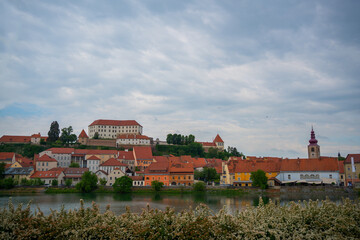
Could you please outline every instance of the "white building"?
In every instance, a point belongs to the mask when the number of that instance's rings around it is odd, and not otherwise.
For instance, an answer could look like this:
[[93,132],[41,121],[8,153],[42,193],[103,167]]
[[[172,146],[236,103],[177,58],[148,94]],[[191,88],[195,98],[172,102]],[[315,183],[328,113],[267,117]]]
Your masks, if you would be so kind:
[[100,170],[104,171],[105,172],[109,175],[115,168],[119,168],[124,174],[128,165],[122,163],[114,158],[112,158],[108,160],[101,164],[100,165]]
[[143,128],[141,125],[134,120],[108,120],[98,119],[100,120],[96,120],[88,126],[88,130],[89,138],[95,137],[94,136],[96,132],[99,134],[99,138],[117,139],[116,138],[118,134],[142,134]]
[[276,177],[282,184],[287,183],[298,183],[321,184],[339,184],[340,175],[339,174],[339,170],[338,159],[333,157],[319,157],[321,158],[303,159],[282,159],[281,163],[280,172]]
[[90,156],[87,160],[86,158],[87,166],[89,169],[89,171],[94,172],[94,173],[98,171],[99,170],[100,162],[100,158],[99,158],[95,156]]
[[150,138],[144,135],[134,134],[119,134],[116,141],[116,146],[118,147],[122,145],[150,145],[151,143],[151,142]]
[[51,148],[39,153],[39,157],[41,157],[46,154],[47,155],[57,160],[58,164],[58,167],[64,167],[62,168],[68,167],[71,163],[71,157],[73,153],[74,155],[74,148]]

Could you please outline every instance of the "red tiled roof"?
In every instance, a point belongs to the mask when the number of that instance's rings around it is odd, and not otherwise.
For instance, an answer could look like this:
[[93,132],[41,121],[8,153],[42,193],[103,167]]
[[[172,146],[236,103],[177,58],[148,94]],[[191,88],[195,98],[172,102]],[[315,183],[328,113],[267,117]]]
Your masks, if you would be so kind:
[[85,129],[83,129],[80,134],[78,138],[88,138],[88,136],[84,130]]
[[142,126],[134,120],[110,120],[98,119],[100,120],[96,120],[88,126],[101,125],[119,126],[134,126],[132,125]]
[[103,170],[98,170],[97,172],[96,170],[96,174],[98,172],[102,172],[103,174],[108,175],[107,172],[106,172]]
[[57,162],[57,160],[48,156],[49,155],[45,154],[44,155],[37,159],[36,160],[36,161],[43,162]]
[[65,175],[74,174],[79,174],[81,175],[86,172],[90,170],[87,168],[65,168],[64,173]]
[[143,176],[130,176],[130,178],[134,181],[139,181],[143,180]]
[[54,154],[71,154],[73,153],[75,149],[73,148],[51,148],[45,151],[50,151]]
[[5,164],[5,168],[9,168],[12,164]]
[[150,138],[144,135],[134,134],[121,134],[117,136],[117,139],[144,139],[149,140]]
[[121,151],[117,152],[119,153],[118,159],[131,160],[135,160],[134,157],[133,152],[131,151]]
[[60,170],[50,170],[48,171],[37,171],[29,178],[58,178],[58,176],[63,172]]
[[169,162],[165,161],[160,161],[158,162],[153,162],[145,169],[145,173],[147,173],[162,172],[160,173],[168,172],[169,166]]
[[12,159],[15,154],[14,152],[0,152],[0,160],[12,160]]
[[173,161],[175,162],[171,162],[169,169],[170,173],[194,173],[193,163],[187,163],[179,162]]
[[133,149],[134,155],[137,161],[138,160],[152,160],[153,158],[151,147],[145,147],[135,146]]
[[213,142],[197,142],[199,143],[203,146],[210,147],[216,147],[216,144]]
[[155,161],[158,162],[169,162],[169,159],[167,157],[163,156],[154,156]]
[[193,164],[194,164],[194,168],[198,168],[205,167],[207,163],[206,162],[205,158],[196,158],[198,159],[194,159]]
[[127,165],[122,163],[114,158],[110,158],[110,159],[99,165],[102,166],[127,166]]
[[346,164],[350,163],[351,165],[351,157],[355,158],[354,159],[354,163],[360,163],[360,154],[348,154],[344,162]]
[[[116,150],[105,150],[89,149],[75,149],[76,154],[78,152],[85,153],[87,155],[117,155],[118,151]],[[78,151],[78,150],[82,150],[83,151]]]
[[223,141],[219,135],[218,133],[213,142],[215,143],[216,142],[222,142],[223,144]]
[[24,143],[31,142],[31,137],[29,136],[15,136],[9,135],[5,135],[0,138],[0,142],[19,143]]
[[264,171],[265,172],[280,172],[281,166],[281,161],[279,160],[240,160],[238,161],[229,161],[228,168],[229,166],[229,171],[233,173],[237,172],[238,173],[248,173],[256,171],[260,169]]
[[338,161],[339,165],[339,172],[340,174],[344,174],[345,173],[344,170],[344,161]]
[[86,160],[99,160],[101,159],[93,155]]
[[206,159],[207,163],[205,167],[211,168],[215,168],[217,172],[217,173],[221,174],[222,172],[222,161],[223,160],[214,158],[212,159]]
[[41,136],[41,134],[39,133],[37,134],[35,134],[31,135],[31,138],[40,138]]
[[283,159],[281,165],[281,171],[337,171],[339,170],[338,159],[333,157],[319,157],[321,158],[309,159]]

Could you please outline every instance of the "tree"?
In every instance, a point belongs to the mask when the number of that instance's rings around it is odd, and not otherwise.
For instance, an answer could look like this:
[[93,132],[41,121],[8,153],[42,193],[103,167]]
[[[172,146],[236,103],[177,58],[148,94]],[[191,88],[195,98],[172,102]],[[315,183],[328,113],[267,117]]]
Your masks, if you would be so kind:
[[154,181],[152,181],[151,184],[153,190],[157,192],[161,190],[164,184],[163,182],[160,182],[156,180]]
[[72,184],[72,179],[69,178],[65,180],[65,183],[66,187],[70,187]]
[[100,178],[102,179],[99,179],[100,185],[105,186],[107,182],[108,181],[104,178]]
[[206,190],[206,186],[204,182],[198,182],[194,184],[193,187],[194,191],[202,192]]
[[57,121],[53,121],[51,124],[50,129],[48,133],[48,137],[47,142],[52,143],[59,139],[60,130],[59,129],[59,125]]
[[0,179],[2,179],[6,176],[4,174],[5,172],[5,168],[6,164],[3,162],[1,163],[0,164]]
[[93,137],[93,139],[99,139],[99,133],[97,132],[96,131]]
[[58,181],[59,180],[56,179],[52,180],[52,186],[58,186]]
[[195,136],[191,134],[190,134],[188,138],[189,143],[194,143],[195,141]]
[[172,144],[173,142],[173,140],[172,142],[173,138],[172,134],[168,134],[166,140],[168,144]]
[[132,184],[132,179],[130,177],[126,176],[122,176],[122,177],[116,179],[114,185],[113,183],[113,188],[115,192],[122,193],[127,193],[131,192]]
[[73,162],[69,165],[69,168],[80,168],[80,167],[79,163]]
[[89,171],[86,171],[82,176],[82,178],[80,182],[76,184],[76,187],[77,189],[82,191],[83,192],[90,192],[96,189],[97,188],[97,184],[98,180],[96,174]]
[[68,144],[72,143],[76,142],[77,138],[78,137],[74,134],[72,134],[73,131],[72,126],[70,126],[66,128],[61,129],[62,133],[60,137],[60,139],[64,145],[70,145]]
[[266,189],[267,187],[267,181],[268,179],[265,172],[262,170],[260,169],[254,172],[251,172],[251,174],[250,178],[252,181],[252,185],[256,187],[261,187],[259,188]]
[[10,189],[14,187],[15,186],[15,182],[13,178],[6,178],[3,180],[3,184],[6,189]]

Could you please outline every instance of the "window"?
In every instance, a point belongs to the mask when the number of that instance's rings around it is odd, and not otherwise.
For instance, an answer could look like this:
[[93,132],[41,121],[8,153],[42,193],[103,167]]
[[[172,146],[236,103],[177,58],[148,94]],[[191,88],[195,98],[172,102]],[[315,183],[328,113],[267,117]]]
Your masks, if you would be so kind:
[[300,179],[303,179],[304,178],[303,174],[300,174]]
[[329,178],[332,179],[332,174],[331,175],[330,173]]
[[289,173],[288,178],[289,179],[291,179],[291,175]]

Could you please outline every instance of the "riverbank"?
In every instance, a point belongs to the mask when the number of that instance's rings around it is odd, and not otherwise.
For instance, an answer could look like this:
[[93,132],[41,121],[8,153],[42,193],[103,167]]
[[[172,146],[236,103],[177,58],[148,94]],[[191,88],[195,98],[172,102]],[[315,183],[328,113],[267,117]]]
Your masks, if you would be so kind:
[[259,207],[249,207],[235,214],[227,214],[225,209],[214,212],[206,205],[200,204],[195,210],[189,209],[176,213],[174,209],[168,208],[164,210],[152,209],[148,206],[140,213],[135,213],[128,210],[124,213],[119,215],[109,210],[110,205],[103,214],[99,211],[99,206],[94,203],[91,207],[85,208],[84,201],[80,200],[81,204],[79,209],[53,211],[48,217],[41,212],[34,214],[30,211],[30,204],[24,209],[15,206],[10,202],[7,207],[0,211],[0,239],[20,239],[24,238],[39,239],[88,239],[92,238],[113,239],[252,239],[359,239],[360,231],[360,203],[344,199],[340,205],[327,200],[323,201],[311,201],[299,203],[290,203],[283,205],[277,204],[271,201],[265,205],[259,200]]

